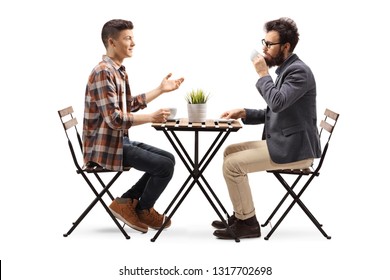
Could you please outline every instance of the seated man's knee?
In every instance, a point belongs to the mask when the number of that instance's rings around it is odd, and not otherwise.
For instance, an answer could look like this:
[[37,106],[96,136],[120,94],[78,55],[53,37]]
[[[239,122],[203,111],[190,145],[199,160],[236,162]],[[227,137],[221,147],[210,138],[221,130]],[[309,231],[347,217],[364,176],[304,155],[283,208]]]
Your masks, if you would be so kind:
[[223,173],[226,174],[239,174],[240,172],[240,166],[239,162],[236,161],[230,158],[228,158],[224,160],[223,165]]

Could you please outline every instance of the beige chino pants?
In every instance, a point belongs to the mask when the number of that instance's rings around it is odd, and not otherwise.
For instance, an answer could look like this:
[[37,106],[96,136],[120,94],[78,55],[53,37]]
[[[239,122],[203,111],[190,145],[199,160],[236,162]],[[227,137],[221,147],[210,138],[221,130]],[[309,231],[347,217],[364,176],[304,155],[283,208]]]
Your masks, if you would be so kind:
[[253,217],[255,214],[255,209],[249,184],[248,177],[248,173],[279,169],[294,169],[307,168],[311,166],[313,162],[313,159],[308,159],[290,163],[282,164],[278,164],[272,161],[270,157],[266,141],[253,141],[234,144],[228,146],[224,152],[223,173],[228,189],[230,198],[232,202],[235,216],[240,219],[247,219]]

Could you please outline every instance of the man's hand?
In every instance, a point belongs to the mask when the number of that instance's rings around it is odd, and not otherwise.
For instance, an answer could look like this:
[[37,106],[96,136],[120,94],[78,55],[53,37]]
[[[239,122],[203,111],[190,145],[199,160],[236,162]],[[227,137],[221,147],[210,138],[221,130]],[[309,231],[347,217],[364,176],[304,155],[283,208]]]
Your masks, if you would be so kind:
[[265,76],[269,74],[268,71],[268,67],[266,63],[265,58],[261,55],[260,54],[253,58],[253,64],[257,73],[261,77]]
[[157,123],[166,122],[167,118],[169,117],[170,113],[169,109],[159,109],[150,115],[151,117],[151,122],[153,123]]
[[173,73],[169,73],[162,81],[158,87],[146,93],[146,102],[149,103],[162,94],[166,92],[169,92],[178,89],[183,81],[184,81],[184,78],[180,78],[175,80],[169,80]]
[[169,92],[178,89],[183,81],[184,81],[184,79],[183,77],[175,80],[170,80],[170,78],[172,75],[172,73],[169,73],[162,81],[160,85],[160,88],[162,92]]
[[228,119],[233,119],[246,118],[246,113],[245,109],[241,108],[239,109],[235,109],[224,112],[221,116],[221,118]]

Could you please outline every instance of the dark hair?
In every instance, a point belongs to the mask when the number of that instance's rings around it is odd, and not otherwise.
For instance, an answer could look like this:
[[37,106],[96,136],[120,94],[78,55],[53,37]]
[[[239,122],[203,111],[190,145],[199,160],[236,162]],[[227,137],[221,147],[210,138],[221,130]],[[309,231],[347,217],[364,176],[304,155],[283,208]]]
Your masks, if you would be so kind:
[[130,21],[119,19],[114,19],[105,23],[102,29],[101,36],[103,43],[106,48],[108,47],[108,39],[110,38],[114,38],[116,39],[120,31],[128,29],[132,30],[134,26],[132,22]]
[[264,28],[265,32],[276,31],[279,33],[281,43],[290,43],[290,52],[293,52],[299,40],[299,34],[298,29],[296,24],[292,19],[285,17],[279,19],[270,21],[266,23],[265,22]]

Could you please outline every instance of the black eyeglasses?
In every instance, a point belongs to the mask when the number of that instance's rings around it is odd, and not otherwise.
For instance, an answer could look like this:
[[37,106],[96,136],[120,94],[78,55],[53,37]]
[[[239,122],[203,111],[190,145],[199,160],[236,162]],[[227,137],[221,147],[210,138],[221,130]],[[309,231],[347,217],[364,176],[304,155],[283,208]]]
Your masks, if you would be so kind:
[[268,48],[269,48],[274,45],[282,44],[284,44],[280,42],[278,43],[274,43],[267,41],[264,40],[266,39],[262,39],[262,45]]

